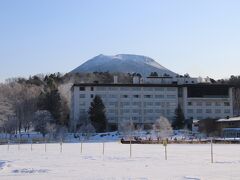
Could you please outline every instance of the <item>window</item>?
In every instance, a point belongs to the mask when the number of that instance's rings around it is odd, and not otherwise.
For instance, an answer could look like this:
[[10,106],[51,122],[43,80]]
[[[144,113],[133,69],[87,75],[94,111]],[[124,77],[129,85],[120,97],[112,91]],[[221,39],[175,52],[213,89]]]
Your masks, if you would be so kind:
[[215,106],[221,106],[221,103],[219,102],[215,102]]
[[153,102],[144,102],[144,106],[153,106]]
[[202,109],[197,109],[196,112],[198,113],[202,113]]
[[213,104],[210,102],[206,102],[206,106],[211,106]]
[[187,109],[188,114],[189,113],[193,113],[193,109]]
[[140,117],[132,117],[132,120],[135,121],[139,121],[140,119]]
[[112,91],[117,91],[118,89],[118,87],[109,87],[109,90]]
[[153,91],[153,88],[151,87],[146,87],[142,89],[145,91]]
[[164,88],[162,87],[155,87],[155,91],[164,91]]
[[130,105],[130,102],[121,102],[121,106],[126,106]]
[[85,114],[85,109],[79,109],[79,113],[83,114],[84,112]]
[[131,89],[128,87],[121,87],[120,90],[123,91],[129,91]]
[[81,101],[80,101],[79,105],[81,106],[85,106],[85,102]]
[[91,98],[94,98],[94,96],[95,95],[91,94]]
[[209,113],[207,114],[212,113],[212,110],[210,109],[206,109],[206,113]]
[[196,105],[198,106],[202,106],[202,102],[197,102]]
[[141,91],[141,87],[132,87],[132,90],[135,91]]
[[167,95],[167,98],[170,99],[175,99],[176,97],[176,95]]
[[132,105],[136,106],[140,106],[141,104],[141,102],[132,102]]
[[168,86],[167,91],[176,91],[176,88],[169,87]]
[[117,104],[117,102],[109,102],[109,105],[112,106],[116,106]]
[[188,102],[188,106],[192,106],[192,102]]
[[80,94],[79,97],[81,98],[85,98],[85,94]]
[[144,113],[153,113],[153,109],[146,109],[145,108]]
[[128,98],[128,95],[121,95],[122,98]]
[[139,95],[133,95],[134,98],[139,98]]
[[228,102],[224,102],[224,106],[230,106],[230,103]]
[[159,113],[163,115],[165,112],[165,110],[161,109],[155,109],[155,113]]
[[122,111],[121,109],[122,113],[129,113],[131,111],[128,109],[122,109]]
[[215,113],[221,113],[221,109],[217,109],[216,108]]
[[94,91],[94,87],[91,87],[91,91]]
[[226,109],[225,108],[224,113],[230,113],[230,109]]
[[140,109],[133,109],[132,112],[135,113],[140,113],[141,112]]
[[167,115],[169,115],[174,114],[174,110],[170,109],[167,109]]
[[115,94],[109,94],[109,98],[117,98],[117,95]]
[[105,91],[107,89],[104,87],[96,87],[96,90],[99,91]]
[[151,98],[153,96],[151,95],[144,95],[144,98]]
[[85,87],[79,87],[80,92],[81,91],[85,91]]
[[155,98],[159,99],[163,99],[164,97],[164,95],[155,95]]

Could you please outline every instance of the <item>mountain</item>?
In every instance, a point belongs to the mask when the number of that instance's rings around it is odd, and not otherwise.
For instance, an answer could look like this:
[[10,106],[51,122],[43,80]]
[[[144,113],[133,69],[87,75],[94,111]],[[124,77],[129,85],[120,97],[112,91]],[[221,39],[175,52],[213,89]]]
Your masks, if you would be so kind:
[[72,73],[89,72],[105,72],[107,71],[112,72],[133,73],[139,73],[143,76],[149,76],[151,72],[157,72],[159,76],[162,75],[167,74],[172,76],[176,76],[177,74],[173,72],[162,66],[154,60],[148,57],[139,55],[123,54],[119,54],[114,56],[110,56],[104,55],[101,54],[87,61],[72,71],[70,72]]

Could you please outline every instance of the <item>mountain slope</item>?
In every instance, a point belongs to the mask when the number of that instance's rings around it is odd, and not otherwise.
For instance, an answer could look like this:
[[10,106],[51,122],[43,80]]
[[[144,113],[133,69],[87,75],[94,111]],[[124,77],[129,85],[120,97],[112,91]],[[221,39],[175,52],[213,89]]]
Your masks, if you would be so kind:
[[112,72],[133,73],[139,73],[144,76],[148,76],[151,72],[156,72],[160,75],[167,74],[173,76],[177,74],[173,72],[162,66],[151,58],[144,56],[137,55],[123,54],[113,56],[99,55],[89,60],[78,67],[71,72],[72,73],[85,72],[105,72],[107,71]]

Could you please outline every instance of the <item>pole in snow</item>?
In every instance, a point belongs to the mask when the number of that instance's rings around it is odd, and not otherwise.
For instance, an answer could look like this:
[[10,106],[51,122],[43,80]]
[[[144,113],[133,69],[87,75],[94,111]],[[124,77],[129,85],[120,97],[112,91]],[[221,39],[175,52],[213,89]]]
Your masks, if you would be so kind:
[[9,145],[10,143],[8,139],[8,144],[7,148],[9,152],[9,147],[10,149]]
[[61,137],[60,147],[60,151],[62,154],[62,145],[63,141]]
[[163,140],[163,145],[165,148],[165,160],[167,160],[167,140]]
[[213,138],[211,138],[211,163],[213,163]]
[[105,152],[105,143],[103,141],[103,147],[102,145],[103,149],[102,152],[104,156]]
[[20,151],[20,139],[19,137],[18,144],[18,151]]
[[45,153],[47,149],[46,141],[46,137],[45,139]]
[[82,133],[80,138],[79,136],[80,140],[81,148],[80,146],[81,153],[82,155],[83,149],[83,135]]

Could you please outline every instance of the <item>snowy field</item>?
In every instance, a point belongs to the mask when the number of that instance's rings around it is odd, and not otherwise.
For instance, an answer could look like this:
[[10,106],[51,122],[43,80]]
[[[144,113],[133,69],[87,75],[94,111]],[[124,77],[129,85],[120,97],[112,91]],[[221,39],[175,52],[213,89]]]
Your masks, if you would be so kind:
[[0,180],[51,180],[53,179],[82,180],[150,180],[154,179],[159,180],[222,180],[240,180],[240,145],[230,145],[214,144],[213,148],[214,152],[214,164],[211,163],[210,152],[210,144],[171,144],[167,146],[168,154],[168,160],[165,160],[163,145],[132,145],[132,158],[129,157],[129,145],[124,145],[117,142],[105,143],[105,154],[103,155],[102,143],[84,143],[82,155],[81,152],[81,145],[78,143],[63,144],[61,153],[59,144],[47,144],[46,149],[44,144],[34,144],[31,151],[31,144],[19,145],[10,145],[9,150],[7,145],[0,145]]

